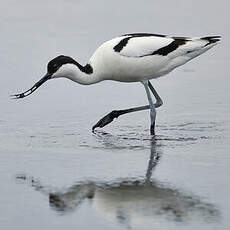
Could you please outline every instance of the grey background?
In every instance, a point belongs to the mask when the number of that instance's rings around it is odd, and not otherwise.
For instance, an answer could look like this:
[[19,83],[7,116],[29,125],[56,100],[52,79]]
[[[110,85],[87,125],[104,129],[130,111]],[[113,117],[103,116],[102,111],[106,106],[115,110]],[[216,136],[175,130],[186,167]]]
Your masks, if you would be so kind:
[[[85,229],[229,229],[229,126],[229,117],[230,107],[228,67],[229,63],[229,5],[227,1],[73,1],[9,1],[0,1],[0,62],[0,101],[1,105],[0,126],[0,225],[1,229],[51,229],[56,228]],[[102,116],[114,109],[143,105],[147,103],[146,95],[140,83],[124,84],[109,81],[90,86],[81,86],[67,80],[61,79],[47,83],[29,97],[22,100],[10,100],[9,95],[28,89],[45,74],[47,61],[60,54],[72,56],[81,63],[86,63],[96,48],[103,42],[118,35],[130,32],[148,32],[182,36],[194,36],[223,35],[221,44],[163,78],[152,82],[164,101],[164,106],[157,111],[157,142],[152,146],[149,134],[149,112],[142,112],[122,117],[99,133],[92,135],[91,128]],[[137,191],[135,186],[124,188],[120,185],[125,181],[144,181],[150,153],[160,154],[161,158],[152,177],[153,185],[146,188],[141,186],[142,191]],[[49,200],[50,191],[70,194],[72,190],[74,195],[68,200],[67,210],[55,210]],[[92,182],[96,196],[90,200],[81,195],[90,188],[88,181]],[[176,214],[167,205],[178,208],[182,203],[179,219],[174,218]],[[18,174],[26,177],[26,183],[16,180]],[[31,186],[31,177],[41,186]],[[108,190],[102,190],[101,185],[108,186]],[[82,190],[78,190],[79,183]]]

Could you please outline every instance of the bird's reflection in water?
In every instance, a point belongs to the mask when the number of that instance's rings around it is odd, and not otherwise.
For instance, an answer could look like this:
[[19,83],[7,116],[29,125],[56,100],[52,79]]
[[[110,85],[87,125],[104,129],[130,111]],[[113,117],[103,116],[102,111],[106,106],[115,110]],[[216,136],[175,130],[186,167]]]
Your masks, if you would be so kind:
[[30,178],[24,175],[18,175],[16,180],[29,180],[31,185],[37,190],[49,196],[49,202],[51,209],[60,214],[68,214],[81,207],[82,203],[87,200],[91,202],[92,207],[104,216],[109,219],[122,224],[129,228],[136,226],[147,226],[156,222],[164,221],[177,222],[218,222],[220,218],[220,212],[213,204],[202,201],[200,198],[193,195],[188,195],[180,190],[166,184],[161,183],[151,179],[152,173],[155,168],[160,161],[161,153],[161,149],[153,139],[151,142],[151,152],[146,174],[145,178],[142,180],[128,179],[111,182],[107,182],[87,181],[79,182],[63,191],[55,192],[50,192],[48,187],[43,186],[40,182],[30,177]]

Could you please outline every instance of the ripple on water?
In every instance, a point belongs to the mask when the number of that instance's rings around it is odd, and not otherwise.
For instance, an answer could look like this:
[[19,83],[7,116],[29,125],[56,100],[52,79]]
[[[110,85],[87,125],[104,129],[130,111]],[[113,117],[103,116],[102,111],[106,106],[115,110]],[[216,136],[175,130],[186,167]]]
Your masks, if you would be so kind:
[[55,150],[62,149],[75,149],[79,147],[98,149],[109,149],[120,150],[124,149],[137,150],[149,149],[151,142],[155,140],[157,145],[170,147],[190,145],[199,142],[223,137],[223,132],[225,125],[223,122],[188,122],[169,124],[157,125],[156,129],[157,135],[153,138],[149,133],[149,129],[143,129],[143,126],[114,126],[109,126],[103,129],[98,129],[92,134],[90,130],[79,127],[74,123],[70,122],[66,124],[35,124],[26,126],[24,125],[19,126],[16,131],[12,132],[12,128],[7,126],[0,135],[2,146],[11,146],[15,145],[15,149],[21,148],[22,149],[28,148],[33,150],[40,149],[51,149]]
[[79,146],[84,147],[112,149],[148,149],[150,145],[151,141],[156,141],[156,145],[167,146],[181,146],[193,144],[202,141],[219,138],[222,134],[223,128],[223,122],[186,122],[170,125],[157,125],[157,133],[161,134],[154,137],[151,136],[148,129],[143,130],[143,126],[138,126],[134,127],[130,126],[122,126],[117,129],[110,132],[106,132],[102,130],[96,130],[93,135],[97,141],[92,139],[92,142],[84,141],[84,143],[80,143]]

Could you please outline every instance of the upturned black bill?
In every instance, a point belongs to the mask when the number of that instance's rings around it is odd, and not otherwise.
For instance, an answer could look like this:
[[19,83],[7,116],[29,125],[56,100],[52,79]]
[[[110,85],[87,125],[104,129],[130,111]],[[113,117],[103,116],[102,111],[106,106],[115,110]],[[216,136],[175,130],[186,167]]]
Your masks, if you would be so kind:
[[51,78],[51,74],[47,73],[45,76],[36,83],[35,83],[33,87],[28,90],[24,92],[19,94],[11,95],[12,99],[18,99],[23,98],[31,94],[44,83]]

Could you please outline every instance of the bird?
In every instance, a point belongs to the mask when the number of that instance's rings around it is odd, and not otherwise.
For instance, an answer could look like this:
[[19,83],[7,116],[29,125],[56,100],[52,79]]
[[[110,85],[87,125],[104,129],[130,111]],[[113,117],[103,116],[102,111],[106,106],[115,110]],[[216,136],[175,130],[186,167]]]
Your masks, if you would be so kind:
[[[169,73],[176,68],[186,63],[192,59],[200,55],[219,43],[221,36],[191,37],[182,37],[148,33],[130,33],[122,35],[116,37],[103,43],[93,54],[86,65],[82,65],[70,56],[60,55],[48,62],[47,67],[47,73],[36,83],[28,90],[22,93],[11,95],[13,99],[20,99],[26,97],[31,94],[47,81],[52,79],[61,78],[66,78],[83,85],[95,84],[102,81],[109,80],[128,83],[139,82],[144,86],[148,101],[148,105],[119,110],[114,110],[106,115],[101,119],[91,128],[94,133],[95,129],[104,127],[123,114],[144,110],[150,110],[150,135],[155,135],[156,109],[163,105],[163,101],[153,86],[150,80],[161,77]],[[156,99],[154,104],[151,93]]]

